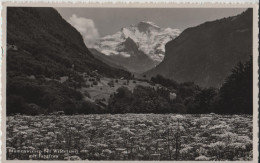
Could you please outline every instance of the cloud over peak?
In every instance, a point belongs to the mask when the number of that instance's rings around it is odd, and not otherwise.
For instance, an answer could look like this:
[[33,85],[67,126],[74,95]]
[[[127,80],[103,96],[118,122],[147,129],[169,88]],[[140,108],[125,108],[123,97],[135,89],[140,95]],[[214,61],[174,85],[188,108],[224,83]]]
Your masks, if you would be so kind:
[[75,14],[74,14],[69,18],[68,22],[75,28],[79,31],[83,38],[86,45],[86,46],[91,47],[92,47],[99,37],[99,33],[97,29],[93,20],[92,19],[88,19],[83,17],[79,17]]

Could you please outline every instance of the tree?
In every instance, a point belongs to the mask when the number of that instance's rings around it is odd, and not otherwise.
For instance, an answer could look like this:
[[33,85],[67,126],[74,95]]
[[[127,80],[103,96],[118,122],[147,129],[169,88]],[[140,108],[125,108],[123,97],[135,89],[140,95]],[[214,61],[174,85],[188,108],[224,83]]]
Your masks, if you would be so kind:
[[109,99],[108,106],[108,112],[111,113],[127,113],[133,110],[130,108],[133,106],[131,105],[134,98],[131,91],[126,87],[120,87],[116,90],[118,91]]
[[216,88],[210,87],[212,88],[205,88],[200,91],[197,95],[188,102],[188,113],[195,114],[202,114],[211,113],[213,111],[212,108],[212,104],[218,92]]
[[226,79],[224,83],[220,89],[219,98],[219,99],[216,104],[216,110],[214,110],[218,113],[241,114],[252,114],[253,112],[253,71],[252,58],[250,55],[250,60],[243,64],[244,63],[239,62],[237,65],[232,71],[231,73]]

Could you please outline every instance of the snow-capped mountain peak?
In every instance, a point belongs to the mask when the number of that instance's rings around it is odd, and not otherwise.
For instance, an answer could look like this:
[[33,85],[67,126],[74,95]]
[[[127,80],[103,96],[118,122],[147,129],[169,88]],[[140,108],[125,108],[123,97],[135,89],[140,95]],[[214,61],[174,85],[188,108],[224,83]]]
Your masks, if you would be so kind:
[[[142,21],[137,24],[130,25],[129,27],[122,28],[120,31],[112,35],[108,35],[102,38],[96,43],[95,48],[106,55],[110,56],[111,55],[121,55],[119,54],[123,52],[118,52],[118,48],[119,46],[122,51],[122,43],[126,41],[128,37],[129,38],[135,42],[139,50],[141,51],[151,59],[157,62],[161,62],[164,57],[165,49],[165,44],[179,35],[181,31],[179,29],[165,28],[160,28],[159,26],[152,22],[148,21]],[[125,52],[124,50],[124,56],[128,53],[127,49]],[[129,53],[128,57],[132,55],[130,54]]]

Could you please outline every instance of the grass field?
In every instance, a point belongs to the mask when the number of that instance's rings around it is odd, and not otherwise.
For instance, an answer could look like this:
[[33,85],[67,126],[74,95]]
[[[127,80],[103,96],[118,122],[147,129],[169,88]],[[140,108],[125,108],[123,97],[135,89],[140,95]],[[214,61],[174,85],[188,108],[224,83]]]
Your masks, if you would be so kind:
[[120,114],[116,115],[105,114],[101,115],[74,115],[72,116],[58,115],[25,116],[21,115],[7,116],[7,159],[20,159],[24,160],[33,159],[42,160],[46,159],[51,160],[142,160],[252,160],[252,116],[242,115],[218,115],[214,114],[202,115],[179,115],[169,114],[165,115],[159,114]]
[[[152,87],[149,83],[141,81],[135,80],[129,80],[129,82],[127,85],[127,80],[123,79],[113,79],[104,77],[102,78],[101,78],[97,85],[93,85],[93,87],[87,87],[89,88],[84,87],[79,91],[84,92],[85,90],[89,93],[92,100],[103,99],[103,98],[107,101],[109,98],[111,94],[115,93],[118,88],[123,86],[129,88],[129,90],[133,90],[137,85],[145,86],[149,86]],[[114,85],[113,87],[109,86],[108,82],[109,83],[110,82],[113,81]],[[86,82],[86,84],[91,84],[91,82]],[[118,80],[117,81],[117,82],[114,81]]]

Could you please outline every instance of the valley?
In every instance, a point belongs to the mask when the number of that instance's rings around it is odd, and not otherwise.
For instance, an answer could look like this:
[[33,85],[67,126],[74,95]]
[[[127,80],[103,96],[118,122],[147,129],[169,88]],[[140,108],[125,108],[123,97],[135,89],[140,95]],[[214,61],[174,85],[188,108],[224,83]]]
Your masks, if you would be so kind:
[[[8,115],[18,113],[35,115],[40,114],[47,114],[58,111],[63,111],[67,114],[88,113],[190,113],[194,114],[211,113],[225,113],[232,114],[236,113],[251,114],[252,110],[251,94],[252,80],[250,76],[252,69],[252,56],[250,59],[250,30],[239,30],[251,28],[250,9],[234,17],[226,18],[202,24],[196,27],[189,28],[181,33],[179,29],[161,28],[153,22],[143,21],[129,27],[124,27],[116,34],[103,37],[96,44],[96,49],[86,47],[81,34],[74,27],[61,17],[55,9],[49,8],[12,8],[8,10],[7,57],[7,106],[11,109],[7,110]],[[217,31],[223,34],[230,32],[225,44],[214,39],[216,34],[211,32],[207,32],[207,36],[198,37],[202,31]],[[20,15],[26,15],[25,21],[35,26],[25,26]],[[232,37],[237,38],[237,44],[230,43]],[[243,50],[238,53],[241,43],[245,45]],[[204,51],[195,55],[194,49]],[[235,49],[237,53],[229,53],[231,49]],[[224,65],[218,64],[222,60],[226,61]],[[233,59],[235,54],[239,55],[238,59]],[[207,51],[215,49],[214,54]],[[179,75],[186,77],[180,80]],[[196,37],[203,41],[195,41]],[[204,81],[202,85],[198,78]],[[240,100],[243,95],[244,103]],[[167,76],[174,73],[176,76]],[[214,42],[207,42],[208,39]],[[65,37],[70,34],[70,38]],[[189,72],[186,76],[184,72]],[[234,99],[239,100],[234,103]],[[234,92],[229,90],[237,90]]]
[[[95,26],[94,21],[83,14],[94,8],[63,8],[67,12],[76,12],[68,19],[59,13],[58,9],[47,7],[7,7],[7,33],[6,62],[6,88],[3,92],[6,98],[5,118],[6,122],[5,139],[6,160],[78,160],[117,161],[121,160],[144,161],[252,161],[255,147],[253,138],[257,137],[254,132],[253,97],[253,68],[252,39],[252,9],[247,9],[239,15],[206,22],[194,27],[190,27],[182,31],[176,28],[168,27],[168,23],[172,21],[169,16],[173,18],[179,15],[167,14],[163,23],[164,27],[160,27],[151,21],[134,19],[136,23],[129,26],[129,19],[117,20],[121,15],[116,13],[111,20],[106,18],[108,11],[115,13],[115,8],[97,8],[93,10],[95,21],[100,23]],[[115,24],[122,27],[116,33],[103,35],[99,38],[98,28],[104,30],[113,29]],[[145,14],[144,10],[148,11],[156,18],[160,13],[153,15],[154,9],[142,9],[138,12]],[[179,12],[185,15],[182,10],[191,11],[203,11],[199,8],[193,9],[185,9],[178,8]],[[163,11],[172,12],[175,8],[157,8]],[[96,40],[94,46],[88,46],[88,42]],[[75,13],[84,10],[79,17]],[[107,11],[102,16],[102,10]],[[112,23],[114,19],[118,22]],[[129,14],[127,18],[133,16]],[[120,23],[126,21],[124,25]]]

